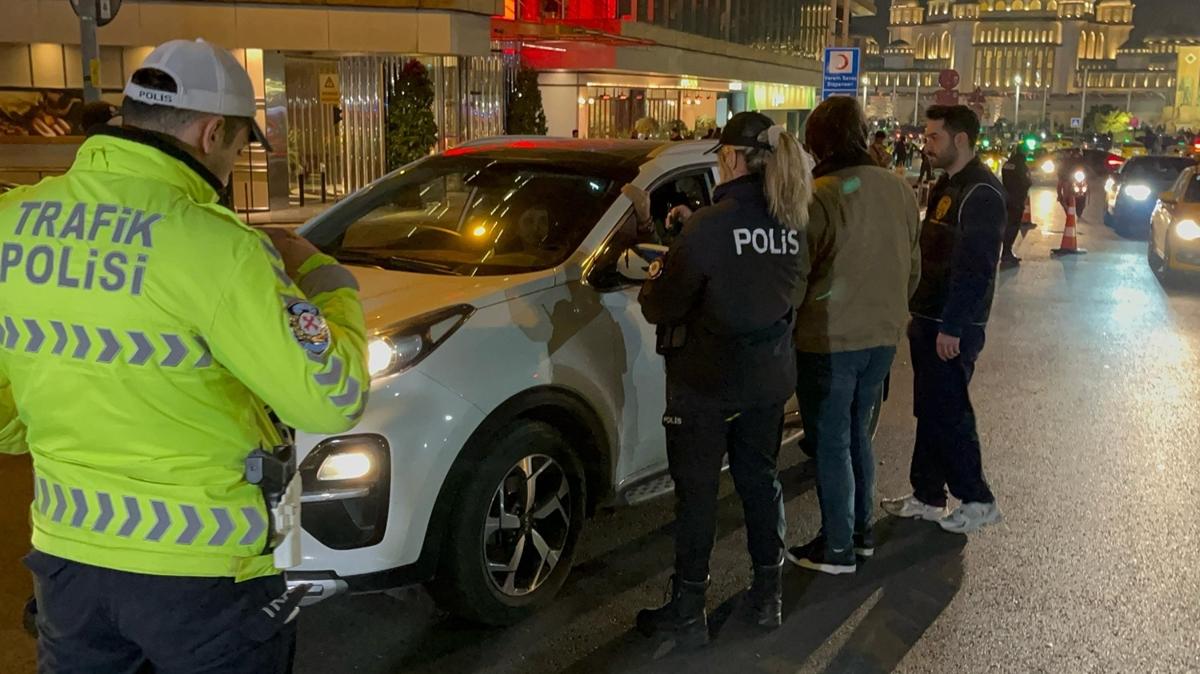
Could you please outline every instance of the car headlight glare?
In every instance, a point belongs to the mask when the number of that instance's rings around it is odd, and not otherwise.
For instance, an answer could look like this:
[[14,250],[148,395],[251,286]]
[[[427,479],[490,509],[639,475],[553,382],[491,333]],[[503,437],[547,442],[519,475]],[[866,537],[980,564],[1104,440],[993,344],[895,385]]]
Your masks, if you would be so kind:
[[1055,162],[1052,160],[1046,160],[1041,166],[1041,171],[1046,174],[1053,174],[1056,170]]
[[1189,219],[1178,221],[1174,228],[1175,234],[1179,239],[1186,241],[1192,241],[1200,239],[1200,224],[1193,220]]
[[372,336],[368,342],[368,367],[371,378],[383,377],[401,372],[417,364],[453,333],[473,313],[474,308],[468,305],[457,305],[426,314],[398,324]]
[[424,348],[424,342],[419,334],[396,337],[381,336],[372,338],[368,344],[368,362],[369,374],[373,377],[378,376],[392,369],[406,367],[416,360],[421,354]]
[[1144,185],[1130,185],[1125,188],[1125,194],[1130,198],[1137,201],[1146,201],[1151,196],[1152,192],[1151,187]]
[[317,479],[321,481],[332,481],[361,479],[370,475],[374,467],[372,456],[367,451],[348,451],[329,455],[322,462],[317,472]]

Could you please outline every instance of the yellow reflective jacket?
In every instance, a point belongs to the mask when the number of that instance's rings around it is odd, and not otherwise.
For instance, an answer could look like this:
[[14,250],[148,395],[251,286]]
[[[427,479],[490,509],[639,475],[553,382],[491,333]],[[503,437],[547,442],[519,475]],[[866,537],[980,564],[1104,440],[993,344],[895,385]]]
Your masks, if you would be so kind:
[[266,408],[270,407],[284,423],[309,432],[334,433],[349,429],[362,411],[368,386],[363,313],[351,275],[324,254],[305,261],[293,283],[269,240],[219,204],[211,174],[187,154],[156,135],[118,129],[86,140],[67,174],[0,196],[0,452],[31,452],[34,465],[33,546],[40,551],[87,564],[136,573],[246,579],[276,573],[268,549],[268,516],[261,490],[244,480],[244,458],[257,447],[272,448],[280,439]]

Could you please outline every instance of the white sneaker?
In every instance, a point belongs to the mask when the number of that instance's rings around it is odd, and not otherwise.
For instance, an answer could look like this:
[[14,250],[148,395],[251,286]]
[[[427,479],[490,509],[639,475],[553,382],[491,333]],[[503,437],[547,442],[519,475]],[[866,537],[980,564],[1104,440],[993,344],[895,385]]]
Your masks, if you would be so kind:
[[911,494],[897,499],[886,499],[881,502],[881,506],[885,512],[897,517],[922,519],[928,521],[940,522],[948,515],[945,507],[939,507],[927,504]]
[[1001,522],[1003,518],[1002,513],[995,502],[989,503],[969,502],[962,504],[949,515],[939,520],[939,525],[948,532],[966,534],[976,531],[984,526]]

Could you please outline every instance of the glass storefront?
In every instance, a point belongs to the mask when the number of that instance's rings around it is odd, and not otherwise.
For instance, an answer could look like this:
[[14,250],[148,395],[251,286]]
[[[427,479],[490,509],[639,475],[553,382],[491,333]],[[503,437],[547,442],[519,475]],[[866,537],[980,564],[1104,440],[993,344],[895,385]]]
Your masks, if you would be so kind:
[[586,138],[630,138],[667,139],[674,133],[687,139],[703,137],[707,131],[717,125],[718,103],[728,95],[722,92],[676,89],[621,87],[590,87],[580,87],[578,104],[586,119]]
[[[386,172],[386,101],[404,64],[416,57],[426,66],[435,91],[434,112],[439,136],[435,151],[445,150],[467,140],[504,133],[504,83],[502,59],[497,56],[473,57],[435,56],[373,55],[330,57],[287,55],[285,65],[288,120],[289,169],[294,200],[299,201],[299,179],[302,175],[306,199],[320,199],[322,170],[325,176],[326,196],[332,199],[359,189]],[[321,75],[336,75],[340,92],[336,102],[320,98]],[[339,110],[341,120],[334,120]]]

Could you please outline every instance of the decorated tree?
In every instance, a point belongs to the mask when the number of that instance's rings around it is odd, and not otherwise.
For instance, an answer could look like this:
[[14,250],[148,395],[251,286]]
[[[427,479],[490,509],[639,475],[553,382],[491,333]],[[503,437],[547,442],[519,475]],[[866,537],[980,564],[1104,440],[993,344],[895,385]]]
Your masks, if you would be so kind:
[[433,109],[435,95],[434,88],[426,67],[419,61],[414,59],[407,62],[396,80],[387,101],[386,144],[389,171],[428,155],[437,142],[438,132]]
[[522,67],[515,74],[513,85],[508,94],[507,103],[506,129],[508,134],[519,135],[545,135],[548,129],[538,82],[538,74],[536,70]]
[[1111,134],[1123,132],[1129,129],[1131,118],[1129,113],[1112,105],[1101,105],[1090,108],[1083,126],[1098,133]]

